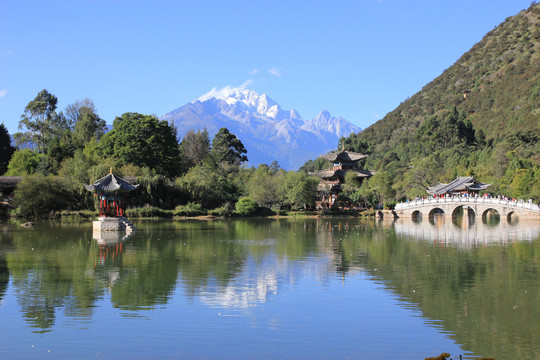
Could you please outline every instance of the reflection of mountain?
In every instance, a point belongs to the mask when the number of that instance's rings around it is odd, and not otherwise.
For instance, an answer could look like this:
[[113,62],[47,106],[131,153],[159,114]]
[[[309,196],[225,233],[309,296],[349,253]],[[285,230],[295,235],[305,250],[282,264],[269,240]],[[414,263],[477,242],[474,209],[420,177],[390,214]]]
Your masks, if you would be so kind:
[[[490,229],[484,229],[489,241],[472,243],[471,238],[463,239],[459,229],[456,235],[447,234],[443,243],[433,241],[433,224],[412,225],[363,222],[353,219],[331,219],[279,220],[261,219],[218,221],[180,221],[140,223],[138,232],[116,253],[118,244],[102,246],[91,240],[91,226],[79,228],[69,225],[56,225],[51,229],[37,223],[34,231],[21,231],[9,243],[9,252],[5,251],[6,239],[2,238],[2,249],[12,281],[5,297],[15,297],[28,324],[41,330],[55,329],[57,311],[64,311],[71,323],[92,321],[93,312],[100,307],[104,313],[119,312],[123,315],[136,315],[151,309],[173,307],[172,297],[192,298],[206,306],[242,313],[250,309],[264,310],[263,303],[279,307],[277,299],[293,290],[304,291],[306,282],[317,282],[323,286],[343,277],[343,287],[354,288],[353,273],[361,271],[370,274],[376,283],[399,295],[402,306],[420,309],[428,322],[437,323],[468,351],[501,359],[533,359],[540,350],[540,307],[540,242],[537,227],[528,227],[520,223],[515,242],[494,240]],[[518,228],[508,226],[508,234],[513,234]],[[439,239],[443,236],[441,228],[437,228]],[[416,236],[427,241],[411,241]],[[468,240],[473,246],[463,246]],[[450,221],[446,226],[457,227]]]
[[331,258],[324,256],[314,257],[300,263],[276,256],[273,252],[268,252],[264,259],[258,261],[253,258],[246,259],[242,268],[233,279],[223,286],[205,285],[199,291],[201,301],[207,305],[223,307],[229,309],[246,309],[260,303],[265,303],[273,296],[278,294],[286,286],[294,284],[297,279],[306,276],[314,277],[318,279],[323,279],[329,275],[320,270],[330,268]]
[[286,272],[286,268],[283,268],[277,261],[272,267],[264,266],[271,271],[261,272],[257,270],[257,264],[249,259],[238,275],[224,286],[218,286],[208,285],[199,290],[201,302],[211,306],[216,306],[230,308],[239,308],[246,309],[258,303],[265,303],[270,295],[278,293],[278,279],[281,273]]
[[397,219],[394,225],[396,233],[403,236],[414,239],[448,244],[453,246],[468,247],[484,244],[494,245],[511,243],[515,241],[531,241],[539,236],[540,232],[540,223],[536,222],[524,223],[513,225],[504,220],[495,225],[491,225],[481,221],[474,221],[468,222],[464,219],[458,222],[449,220],[438,222],[433,224],[428,221],[414,222],[409,219]]

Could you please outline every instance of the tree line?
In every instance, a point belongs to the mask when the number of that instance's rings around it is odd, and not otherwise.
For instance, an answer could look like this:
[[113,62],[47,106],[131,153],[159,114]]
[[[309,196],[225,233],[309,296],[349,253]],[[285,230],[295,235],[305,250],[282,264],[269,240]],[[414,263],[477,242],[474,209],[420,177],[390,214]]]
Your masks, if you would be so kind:
[[393,180],[387,195],[391,198],[400,199],[405,197],[426,196],[425,188],[441,182],[447,183],[459,176],[474,176],[482,182],[493,184],[488,191],[493,194],[540,201],[540,22],[540,5],[533,2],[529,8],[509,18],[491,31],[444,72],[381,119],[358,134],[353,134],[342,141],[348,149],[369,154],[365,166],[375,171],[388,173]]
[[[539,144],[537,135],[533,132],[516,132],[500,139],[488,138],[483,130],[473,125],[470,115],[453,107],[426,118],[423,122],[406,127],[400,132],[396,132],[390,139],[377,141],[372,134],[357,133],[340,140],[341,147],[368,154],[365,166],[377,172],[365,185],[378,188],[383,201],[389,201],[426,196],[426,190],[431,186],[441,183],[447,183],[459,176],[472,176],[483,182],[493,184],[487,191],[492,194],[524,199],[531,199],[535,202],[540,201],[540,163],[536,160]],[[311,167],[318,165],[313,161]]]
[[59,112],[57,108],[58,98],[46,90],[42,90],[26,107],[19,123],[19,131],[13,135],[16,147],[12,147],[10,137],[5,126],[0,124],[0,146],[2,153],[0,160],[0,176],[24,176],[14,193],[15,213],[22,216],[43,216],[55,211],[95,209],[94,198],[83,186],[105,176],[112,167],[115,174],[125,177],[135,177],[140,186],[136,193],[128,197],[129,204],[143,212],[151,208],[170,210],[179,215],[211,212],[218,215],[229,215],[235,212],[246,215],[259,211],[261,207],[271,209],[286,208],[290,209],[311,207],[315,204],[318,180],[303,172],[285,171],[275,162],[250,168],[244,165],[248,159],[246,149],[240,140],[226,128],[220,128],[211,141],[207,130],[190,131],[180,140],[174,126],[152,115],[125,113],[115,118],[111,129],[107,129],[106,122],[98,116],[94,103],[89,99],[77,101]]

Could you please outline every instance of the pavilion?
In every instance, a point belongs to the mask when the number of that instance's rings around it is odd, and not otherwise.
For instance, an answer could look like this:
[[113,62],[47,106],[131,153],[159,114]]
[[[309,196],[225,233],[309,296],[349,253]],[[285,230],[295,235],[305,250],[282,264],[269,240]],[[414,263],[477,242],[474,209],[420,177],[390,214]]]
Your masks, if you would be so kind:
[[131,191],[137,189],[138,185],[134,185],[117,175],[113,174],[111,169],[110,173],[104,177],[95,181],[92,185],[84,185],[87,190],[94,192],[94,196],[98,198],[99,202],[99,220],[94,222],[94,230],[105,231],[133,230],[133,226],[125,217],[125,204],[124,199],[126,194]]
[[354,172],[356,178],[362,180],[365,178],[371,177],[374,173],[368,170],[361,169],[358,164],[359,161],[367,157],[367,155],[343,150],[338,152],[333,152],[322,157],[330,162],[332,167],[326,170],[313,171],[312,175],[320,177],[321,181],[318,186],[317,190],[319,197],[317,204],[317,208],[329,208],[333,206],[336,200],[338,195],[342,190],[341,186],[344,182],[346,172]]
[[485,184],[480,182],[472,177],[458,177],[451,182],[447,184],[442,183],[428,188],[427,192],[431,195],[437,196],[452,195],[459,195],[463,194],[472,195],[478,194],[479,192],[487,189],[492,184]]

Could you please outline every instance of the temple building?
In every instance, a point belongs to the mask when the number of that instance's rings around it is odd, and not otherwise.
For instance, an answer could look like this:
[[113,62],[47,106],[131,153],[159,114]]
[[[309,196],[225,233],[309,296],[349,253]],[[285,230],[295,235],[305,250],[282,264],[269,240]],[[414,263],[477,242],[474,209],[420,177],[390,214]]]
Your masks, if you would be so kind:
[[107,176],[97,180],[92,185],[85,185],[86,189],[93,192],[95,197],[99,200],[99,220],[94,222],[94,230],[105,231],[112,231],[131,230],[134,228],[125,217],[125,204],[124,200],[126,193],[135,189],[140,185],[134,185],[122,178],[112,173],[112,168],[111,171]]
[[472,195],[478,194],[479,192],[487,189],[492,184],[485,184],[480,182],[472,177],[459,177],[447,184],[440,183],[440,184],[430,187],[427,191],[430,195],[439,196],[448,194],[449,195],[459,195],[463,194]]
[[321,157],[331,162],[331,168],[327,170],[321,170],[310,173],[321,178],[318,188],[319,201],[317,203],[317,208],[330,208],[334,205],[339,193],[342,191],[342,185],[344,182],[346,173],[351,171],[355,173],[356,177],[361,180],[370,177],[375,174],[368,170],[361,169],[358,164],[359,161],[367,157],[367,155],[343,150],[339,152],[333,152]]

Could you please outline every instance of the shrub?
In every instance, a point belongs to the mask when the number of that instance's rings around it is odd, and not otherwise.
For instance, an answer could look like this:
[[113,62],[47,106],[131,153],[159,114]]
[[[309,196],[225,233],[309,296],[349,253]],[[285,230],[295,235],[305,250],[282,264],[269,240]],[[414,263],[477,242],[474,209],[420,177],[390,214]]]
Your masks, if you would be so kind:
[[180,205],[175,208],[174,212],[174,216],[189,217],[193,217],[202,215],[206,215],[206,211],[202,209],[201,205],[196,203],[188,202],[188,204],[184,205]]
[[238,200],[238,201],[235,206],[236,210],[237,213],[242,216],[249,216],[254,214],[258,208],[258,206],[256,202],[250,198],[248,197],[243,197]]
[[387,201],[384,205],[384,208],[387,209],[395,209],[396,203],[396,201],[394,200],[389,200],[391,201]]
[[261,216],[272,216],[276,215],[276,212],[275,212],[271,209],[267,207],[259,207],[256,211],[256,215]]
[[16,208],[16,215],[23,217],[39,217],[48,216],[56,211],[69,209],[75,201],[66,183],[60,178],[52,176],[44,176],[40,174],[36,174],[30,176],[24,177],[14,192],[14,205]]
[[154,217],[169,218],[173,216],[173,212],[168,210],[164,210],[156,207],[150,206],[145,207],[133,208],[128,209],[127,214],[129,217],[150,218]]
[[221,207],[216,208],[208,211],[208,215],[216,216],[221,217],[228,217],[232,215],[234,209],[231,203],[227,202],[226,204]]

